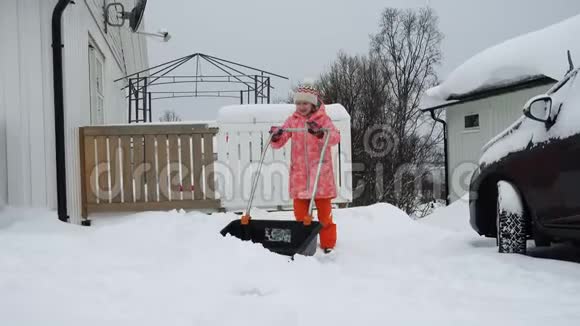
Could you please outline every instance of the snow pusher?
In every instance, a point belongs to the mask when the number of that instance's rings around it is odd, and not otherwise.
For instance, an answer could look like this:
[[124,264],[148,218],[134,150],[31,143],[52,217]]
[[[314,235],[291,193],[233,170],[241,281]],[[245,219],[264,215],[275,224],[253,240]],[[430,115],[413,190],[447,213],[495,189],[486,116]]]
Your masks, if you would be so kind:
[[[321,151],[320,160],[318,164],[309,205],[308,216],[303,222],[293,221],[269,220],[255,220],[250,217],[253,199],[255,194],[265,155],[270,147],[272,139],[272,133],[269,137],[265,147],[262,151],[257,172],[254,176],[251,191],[246,210],[241,219],[237,219],[228,224],[221,232],[224,237],[228,234],[238,238],[244,241],[250,241],[261,244],[267,249],[271,251],[282,255],[293,256],[297,254],[311,256],[315,254],[317,246],[317,236],[323,226],[318,222],[314,221],[312,216],[314,205],[314,199],[317,189],[325,153],[328,146],[330,135],[329,130],[323,128],[324,136],[324,141]],[[281,130],[283,132],[308,132],[308,128],[289,128]]]

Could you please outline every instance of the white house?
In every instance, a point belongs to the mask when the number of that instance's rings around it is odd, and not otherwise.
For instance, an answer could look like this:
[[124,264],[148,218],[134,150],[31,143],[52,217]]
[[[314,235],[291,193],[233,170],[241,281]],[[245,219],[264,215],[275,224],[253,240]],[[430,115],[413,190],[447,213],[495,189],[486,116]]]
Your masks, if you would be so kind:
[[573,58],[580,64],[580,46],[577,41],[577,34],[580,29],[580,15],[541,30],[517,37],[490,48],[476,55],[454,70],[443,83],[427,91],[422,110],[434,112],[445,110],[446,133],[447,163],[449,194],[450,201],[460,198],[468,191],[471,173],[477,167],[481,153],[481,149],[489,140],[509,126],[522,115],[523,106],[531,97],[544,93],[564,75],[569,68],[566,52],[570,50]]
[[[55,104],[59,88],[52,80],[62,71],[62,97],[66,183],[69,213],[72,222],[80,223],[80,212],[70,212],[71,202],[79,202],[79,162],[78,127],[106,123],[122,123],[127,121],[126,92],[121,90],[122,84],[112,82],[128,74],[148,67],[146,43],[142,35],[132,33],[127,24],[121,27],[105,26],[103,5],[114,1],[92,0],[78,0],[74,2],[65,0],[1,0],[0,6],[0,205],[57,208],[57,164],[55,126]],[[54,37],[61,37],[62,63],[60,67],[55,64],[52,45]],[[124,5],[128,12],[135,6],[135,0],[116,0]]]

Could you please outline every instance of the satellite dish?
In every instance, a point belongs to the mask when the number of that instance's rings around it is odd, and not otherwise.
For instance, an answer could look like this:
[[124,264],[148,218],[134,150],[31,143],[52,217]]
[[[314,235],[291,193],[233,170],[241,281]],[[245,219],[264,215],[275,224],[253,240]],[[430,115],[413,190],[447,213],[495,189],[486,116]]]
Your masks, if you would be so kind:
[[[130,12],[126,12],[122,3],[118,2],[109,4],[104,7],[105,25],[105,32],[107,32],[107,27],[108,25],[116,27],[120,27],[124,25],[125,20],[129,20],[130,27],[133,32],[137,32],[142,22],[147,1],[145,0],[139,0],[135,6]],[[114,8],[118,14],[117,18],[121,21],[115,22],[110,19],[109,16],[111,12],[111,8]]]
[[138,30],[142,22],[146,5],[147,1],[148,0],[139,0],[135,7],[132,10],[129,15],[129,24],[132,31],[135,32]]

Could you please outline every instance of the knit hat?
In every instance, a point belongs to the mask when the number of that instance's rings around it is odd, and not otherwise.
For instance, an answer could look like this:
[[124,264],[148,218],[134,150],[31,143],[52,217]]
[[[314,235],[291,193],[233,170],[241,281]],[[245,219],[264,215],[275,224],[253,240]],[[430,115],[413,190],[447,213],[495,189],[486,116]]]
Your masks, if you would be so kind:
[[313,106],[318,106],[319,104],[319,98],[320,94],[315,88],[308,86],[303,86],[298,88],[294,96],[294,103],[303,102],[309,103],[315,105]]

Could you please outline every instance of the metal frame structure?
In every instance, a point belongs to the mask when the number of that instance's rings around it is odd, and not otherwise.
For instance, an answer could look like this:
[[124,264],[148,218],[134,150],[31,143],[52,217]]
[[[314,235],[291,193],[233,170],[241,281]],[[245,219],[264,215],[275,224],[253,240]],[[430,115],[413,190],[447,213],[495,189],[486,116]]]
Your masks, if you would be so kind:
[[[124,80],[128,83],[121,90],[128,90],[128,123],[152,122],[152,107],[153,101],[166,99],[185,98],[226,98],[239,99],[240,104],[249,103],[271,103],[271,92],[274,88],[271,84],[271,77],[275,77],[288,80],[287,77],[231,61],[200,53],[194,53],[117,79],[115,82]],[[189,62],[195,64],[195,75],[172,75],[173,71]],[[179,84],[191,84],[193,89],[186,91],[159,90],[159,86],[176,85]],[[202,64],[208,64],[224,73],[223,75],[203,75],[201,70]],[[214,84],[222,86],[211,90],[199,90],[200,84]]]

